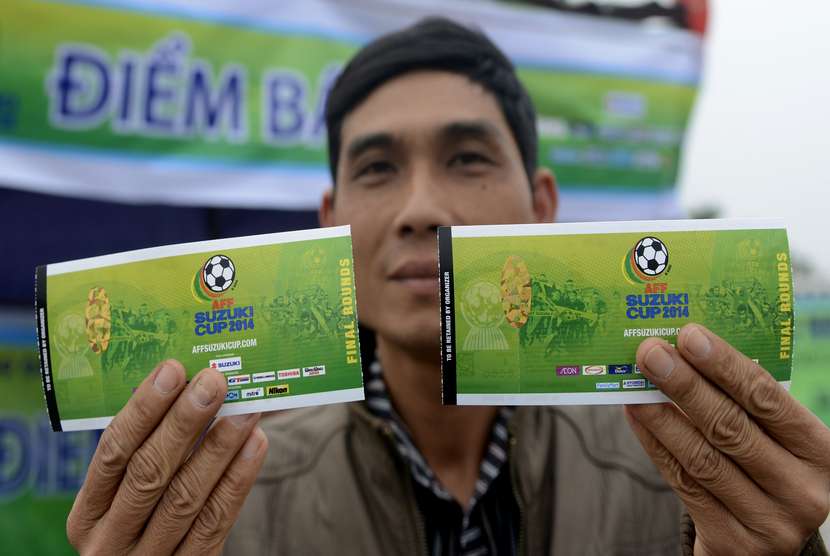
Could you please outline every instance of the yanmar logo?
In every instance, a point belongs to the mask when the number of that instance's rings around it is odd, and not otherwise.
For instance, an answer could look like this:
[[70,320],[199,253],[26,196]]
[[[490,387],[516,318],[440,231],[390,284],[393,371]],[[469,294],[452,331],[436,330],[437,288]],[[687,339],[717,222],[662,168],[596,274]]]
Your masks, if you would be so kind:
[[224,358],[212,360],[209,361],[209,367],[222,372],[237,371],[242,370],[242,362],[241,357],[232,357],[228,358]]

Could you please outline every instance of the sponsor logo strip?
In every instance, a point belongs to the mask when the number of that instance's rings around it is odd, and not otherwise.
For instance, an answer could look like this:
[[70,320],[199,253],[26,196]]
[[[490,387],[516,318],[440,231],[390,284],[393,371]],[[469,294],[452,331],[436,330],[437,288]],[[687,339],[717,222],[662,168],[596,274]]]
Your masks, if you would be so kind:
[[646,387],[646,379],[629,379],[627,380],[623,380],[623,389],[644,388]]
[[602,382],[600,383],[596,383],[595,386],[597,390],[615,390],[620,389],[620,382]]
[[241,357],[232,357],[226,358],[214,359],[209,361],[209,367],[217,370],[221,372],[237,371],[242,370],[242,361]]
[[227,377],[228,386],[233,386],[238,385],[249,384],[251,381],[251,375],[236,375]]
[[301,377],[301,368],[296,368],[292,369],[279,370],[277,373],[277,380],[283,380],[288,379],[297,378]]
[[583,375],[603,375],[607,374],[607,367],[604,365],[586,365],[582,367]]
[[266,372],[256,373],[252,375],[252,383],[269,382],[276,380],[276,373],[272,371],[273,372]]
[[302,373],[303,377],[321,376],[326,374],[326,369],[324,365],[315,365],[317,366],[305,367],[302,368]]
[[632,366],[629,364],[613,364],[608,366],[608,374],[611,375],[632,374]]
[[572,365],[570,366],[560,366],[556,367],[556,376],[575,376],[580,374],[579,370],[579,366]]
[[258,388],[243,389],[241,392],[243,400],[244,399],[260,398],[264,396],[264,391],[262,387],[256,387]]

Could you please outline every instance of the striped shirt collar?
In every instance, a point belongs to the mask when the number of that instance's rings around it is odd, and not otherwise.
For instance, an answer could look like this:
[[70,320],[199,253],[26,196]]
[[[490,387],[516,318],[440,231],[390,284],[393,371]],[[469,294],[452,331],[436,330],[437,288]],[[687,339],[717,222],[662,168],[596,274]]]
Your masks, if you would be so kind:
[[[450,501],[454,498],[443,486],[415,444],[406,426],[395,410],[388,393],[380,363],[377,358],[370,365],[368,379],[366,385],[366,403],[370,411],[389,425],[392,431],[397,451],[407,464],[413,480],[418,484],[431,491],[433,495],[442,500]],[[508,422],[514,411],[513,407],[502,407],[494,420],[487,449],[480,465],[478,477],[472,497],[464,510],[464,520],[465,528],[471,514],[506,465],[508,448]]]

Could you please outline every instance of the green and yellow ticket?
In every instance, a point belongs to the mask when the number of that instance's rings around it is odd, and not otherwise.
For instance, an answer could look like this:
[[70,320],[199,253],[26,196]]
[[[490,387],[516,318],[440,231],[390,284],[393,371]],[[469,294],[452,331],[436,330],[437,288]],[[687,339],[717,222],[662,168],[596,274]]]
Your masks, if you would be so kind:
[[345,226],[166,246],[42,266],[36,270],[36,312],[42,381],[52,428],[63,431],[103,428],[126,403],[134,390],[160,360],[178,358],[188,371],[188,379],[207,366],[224,373],[229,388],[220,416],[364,399],[350,229]]
[[674,344],[681,326],[694,321],[713,330],[788,387],[792,368],[793,324],[792,278],[786,228],[777,220],[685,220],[673,221],[439,227],[439,270],[441,293],[443,399],[445,404],[477,405],[617,404],[665,401],[665,397],[641,374],[634,357],[638,346],[646,337],[661,337]]

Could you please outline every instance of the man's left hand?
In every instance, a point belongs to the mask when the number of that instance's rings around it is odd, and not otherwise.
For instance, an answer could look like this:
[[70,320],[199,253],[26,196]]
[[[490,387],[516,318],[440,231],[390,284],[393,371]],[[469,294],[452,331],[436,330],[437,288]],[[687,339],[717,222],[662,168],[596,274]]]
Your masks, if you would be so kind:
[[706,328],[692,323],[680,331],[677,350],[661,339],[652,338],[641,343],[636,359],[644,375],[675,403],[669,404],[631,405],[625,409],[630,425],[658,469],[683,501],[696,527],[694,555],[725,554],[797,554],[827,517],[830,510],[830,430],[818,418],[794,399],[769,373]]

